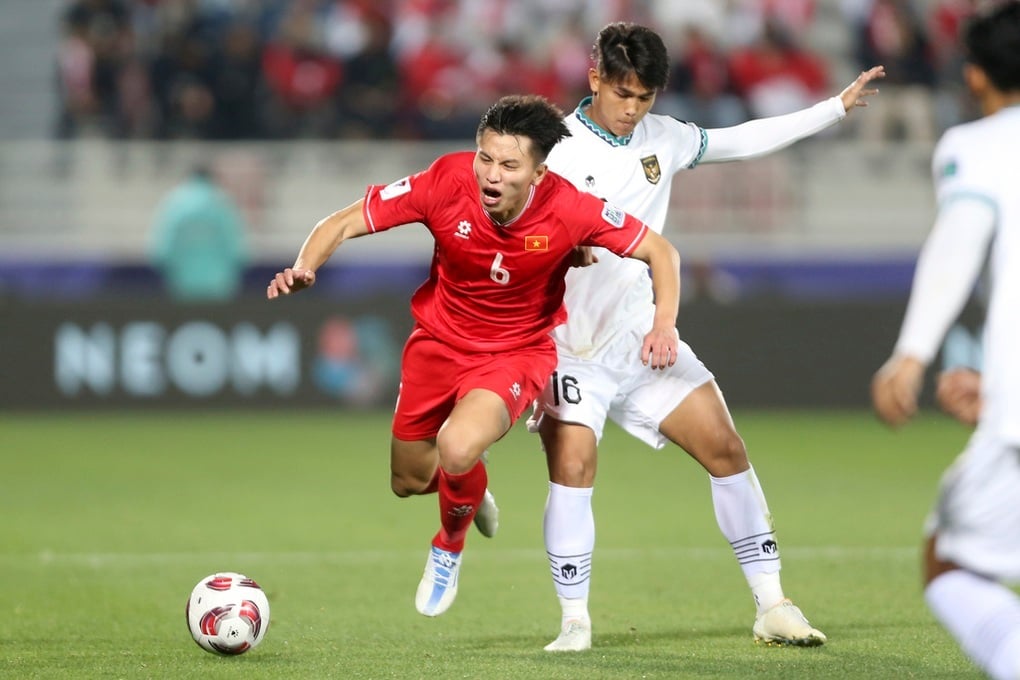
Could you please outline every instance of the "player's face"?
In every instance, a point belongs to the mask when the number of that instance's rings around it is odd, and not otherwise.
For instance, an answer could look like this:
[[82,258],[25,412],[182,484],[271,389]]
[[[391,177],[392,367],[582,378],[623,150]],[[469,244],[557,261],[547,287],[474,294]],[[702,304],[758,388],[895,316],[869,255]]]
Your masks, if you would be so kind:
[[532,185],[537,185],[546,173],[546,164],[538,164],[530,153],[532,141],[525,137],[501,134],[486,129],[478,139],[478,148],[474,161],[474,170],[483,207],[497,222],[504,223],[519,215],[526,203]]
[[631,73],[622,81],[611,83],[601,78],[596,69],[589,69],[589,84],[594,96],[588,115],[598,125],[618,137],[630,135],[635,127],[654,105],[657,90],[648,88],[642,84],[635,74]]

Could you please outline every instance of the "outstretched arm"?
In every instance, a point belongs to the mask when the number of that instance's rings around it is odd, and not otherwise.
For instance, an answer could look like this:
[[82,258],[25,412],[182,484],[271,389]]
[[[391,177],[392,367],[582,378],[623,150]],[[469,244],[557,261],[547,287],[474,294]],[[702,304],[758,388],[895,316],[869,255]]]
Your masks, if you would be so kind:
[[369,230],[362,211],[364,200],[362,199],[319,221],[312,230],[302,246],[293,265],[277,273],[267,286],[267,299],[274,299],[282,295],[288,295],[312,286],[315,282],[315,273],[345,240],[365,235]]
[[655,315],[652,329],[645,337],[641,353],[642,362],[654,369],[670,367],[676,362],[679,341],[676,326],[680,294],[680,255],[668,240],[649,229],[641,242],[630,256],[645,262],[650,266],[655,302]]
[[832,97],[805,109],[788,114],[753,120],[736,126],[706,130],[708,143],[705,153],[699,162],[704,163],[743,160],[766,155],[819,132],[842,120],[854,107],[867,107],[867,98],[878,93],[877,89],[868,87],[871,82],[885,75],[884,66],[875,66],[861,74],[837,96]]
[[925,368],[934,357],[938,346],[952,321],[962,309],[980,271],[988,245],[993,236],[996,214],[995,208],[981,198],[965,196],[950,200],[941,207],[935,224],[922,249],[915,272],[905,317],[893,354],[874,375],[871,386],[873,406],[879,418],[891,427],[898,427],[906,423],[916,412],[918,395],[922,386]]

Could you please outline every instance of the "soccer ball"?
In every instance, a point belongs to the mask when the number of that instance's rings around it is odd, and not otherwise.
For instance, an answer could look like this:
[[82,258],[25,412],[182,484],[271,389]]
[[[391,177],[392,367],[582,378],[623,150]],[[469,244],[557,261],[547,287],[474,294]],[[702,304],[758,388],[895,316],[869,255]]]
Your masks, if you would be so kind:
[[231,572],[221,572],[203,578],[194,588],[186,606],[186,618],[189,630],[196,643],[207,651],[223,655],[237,655],[245,653],[259,644],[265,636],[270,620],[270,610],[267,597],[255,581],[242,574]]

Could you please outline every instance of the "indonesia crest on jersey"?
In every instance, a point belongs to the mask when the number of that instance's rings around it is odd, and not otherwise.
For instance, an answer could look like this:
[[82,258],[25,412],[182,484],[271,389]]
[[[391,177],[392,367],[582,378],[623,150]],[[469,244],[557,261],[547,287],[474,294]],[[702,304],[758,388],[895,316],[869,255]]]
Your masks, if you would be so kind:
[[[646,115],[628,138],[615,137],[600,128],[583,113],[586,101],[564,120],[572,135],[555,146],[547,161],[550,169],[562,175],[580,189],[602,198],[608,198],[658,232],[662,232],[668,209],[672,177],[678,170],[696,165],[705,149],[705,132],[698,126],[655,114]],[[568,322],[555,330],[554,336],[559,346],[575,356],[590,358],[597,355],[621,329],[649,326],[653,312],[651,283],[644,263],[632,260],[621,260],[596,253],[600,261],[591,267],[569,270],[565,301],[569,314]]]

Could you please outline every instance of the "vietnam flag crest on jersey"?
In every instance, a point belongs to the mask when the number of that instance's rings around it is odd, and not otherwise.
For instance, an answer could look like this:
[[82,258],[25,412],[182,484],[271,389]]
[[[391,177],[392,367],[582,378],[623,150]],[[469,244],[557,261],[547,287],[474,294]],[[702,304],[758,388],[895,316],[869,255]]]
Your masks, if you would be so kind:
[[525,251],[543,251],[548,250],[548,235],[529,235],[525,237],[524,247]]

